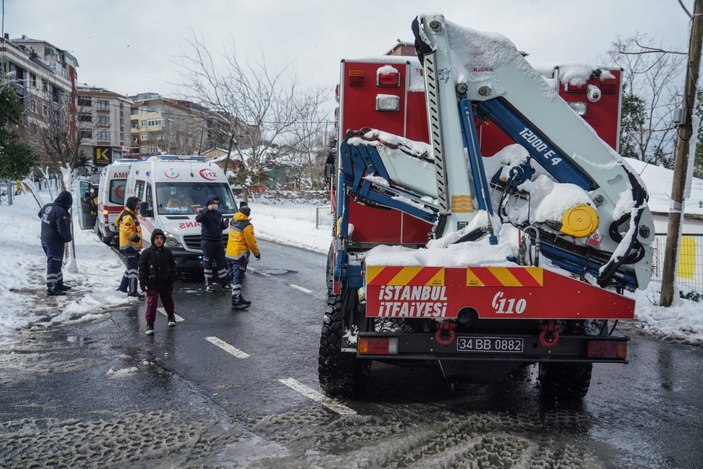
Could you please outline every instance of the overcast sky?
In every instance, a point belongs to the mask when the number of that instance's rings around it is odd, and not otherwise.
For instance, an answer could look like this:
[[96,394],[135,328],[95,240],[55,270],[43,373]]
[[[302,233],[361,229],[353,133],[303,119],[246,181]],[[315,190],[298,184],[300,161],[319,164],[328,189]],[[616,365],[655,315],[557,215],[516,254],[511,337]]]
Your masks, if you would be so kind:
[[[601,63],[611,43],[617,36],[628,37],[638,32],[650,34],[667,47],[688,49],[689,20],[675,0],[302,0],[5,0],[4,30],[12,39],[22,35],[47,41],[73,54],[79,62],[78,81],[128,95],[147,90],[176,97],[179,78],[174,62],[182,55],[186,40],[194,34],[203,40],[214,54],[223,53],[225,44],[234,41],[239,61],[259,61],[263,55],[271,69],[288,65],[302,84],[332,88],[337,80],[340,59],[376,56],[391,48],[397,40],[412,41],[411,21],[419,13],[443,13],[448,21],[483,31],[499,32],[513,41],[519,49],[528,52],[533,65],[551,65],[561,63]],[[691,11],[694,0],[682,0]]]

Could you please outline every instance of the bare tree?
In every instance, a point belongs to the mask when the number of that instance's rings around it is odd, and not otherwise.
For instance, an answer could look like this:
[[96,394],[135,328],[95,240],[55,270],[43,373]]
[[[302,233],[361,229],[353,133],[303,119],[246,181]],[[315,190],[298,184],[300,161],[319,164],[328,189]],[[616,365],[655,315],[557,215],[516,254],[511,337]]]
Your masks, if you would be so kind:
[[294,150],[293,162],[298,171],[299,188],[315,189],[324,187],[325,168],[324,164],[328,150],[326,140],[328,121],[325,120],[324,111],[324,105],[328,99],[329,90],[313,89],[307,92],[298,100],[299,112],[302,118],[293,126],[291,146]]
[[288,73],[286,68],[276,71],[269,69],[264,60],[254,65],[243,65],[238,61],[233,44],[216,60],[202,41],[195,37],[189,41],[183,54],[181,66],[184,72],[185,81],[183,85],[187,96],[215,112],[224,123],[225,132],[229,134],[229,147],[234,153],[237,169],[234,181],[243,187],[245,201],[251,188],[267,183],[267,173],[275,164],[279,154],[275,149],[289,140],[296,125],[309,117],[304,114],[306,107],[299,104],[310,99],[317,100],[317,91],[302,92],[298,89],[297,80]]
[[623,155],[659,165],[671,166],[676,132],[676,127],[673,121],[673,112],[680,102],[681,78],[685,63],[685,54],[655,46],[652,38],[642,33],[626,39],[617,39],[608,53],[611,60],[623,67],[623,81],[624,91],[620,149]]
[[[40,102],[37,111],[41,113],[41,118],[30,119],[28,127],[29,131],[25,138],[37,153],[40,165],[47,166],[53,171],[58,171],[62,173],[61,183],[63,189],[70,190],[72,179],[75,173],[74,171],[86,156],[81,153],[81,144],[85,138],[83,133],[79,132],[74,101],[70,96],[63,94],[54,99]],[[82,131],[88,127],[81,126]]]

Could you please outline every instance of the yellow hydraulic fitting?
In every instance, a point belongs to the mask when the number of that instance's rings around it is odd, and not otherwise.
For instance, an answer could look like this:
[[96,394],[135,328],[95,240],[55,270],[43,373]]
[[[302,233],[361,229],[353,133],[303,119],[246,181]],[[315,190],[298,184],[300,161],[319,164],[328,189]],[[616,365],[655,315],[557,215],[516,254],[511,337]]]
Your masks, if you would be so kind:
[[562,224],[560,231],[565,234],[578,238],[588,237],[595,232],[599,225],[599,219],[598,212],[591,206],[584,204],[578,204],[565,211],[562,217]]

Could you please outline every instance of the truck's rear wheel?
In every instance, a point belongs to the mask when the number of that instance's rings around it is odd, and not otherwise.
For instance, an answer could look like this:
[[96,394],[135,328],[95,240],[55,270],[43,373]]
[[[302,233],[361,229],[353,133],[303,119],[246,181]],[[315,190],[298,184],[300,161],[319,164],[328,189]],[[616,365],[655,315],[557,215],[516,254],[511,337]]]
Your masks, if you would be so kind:
[[542,394],[547,396],[562,397],[574,399],[579,399],[585,397],[588,391],[590,384],[592,369],[592,363],[549,363],[541,362],[539,365],[539,378]]
[[[350,396],[360,394],[365,386],[370,362],[358,360],[354,353],[343,353],[341,349],[343,343],[345,307],[353,307],[353,300],[351,305],[344,305],[340,296],[329,295],[323,322],[320,342],[318,366],[318,372],[320,385],[327,394],[337,396]],[[346,292],[346,298],[354,298],[350,292]]]

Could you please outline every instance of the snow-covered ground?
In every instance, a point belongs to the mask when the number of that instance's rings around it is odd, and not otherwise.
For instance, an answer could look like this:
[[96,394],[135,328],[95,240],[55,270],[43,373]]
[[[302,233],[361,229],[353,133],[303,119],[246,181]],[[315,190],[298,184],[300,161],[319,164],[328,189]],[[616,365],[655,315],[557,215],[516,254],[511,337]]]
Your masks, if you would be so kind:
[[[75,287],[66,297],[47,297],[45,293],[45,257],[39,241],[40,225],[37,215],[39,207],[30,194],[15,196],[13,206],[0,205],[0,311],[0,347],[6,347],[15,341],[18,331],[36,328],[46,328],[58,324],[94,320],[107,317],[115,307],[128,305],[133,301],[115,290],[120,280],[124,267],[118,256],[91,231],[80,230],[75,219],[75,239],[78,273],[64,272],[65,282]],[[320,226],[316,227],[316,209],[320,206],[313,202],[303,203],[254,199],[250,203],[255,231],[258,238],[300,247],[325,254],[329,248],[331,218],[325,209],[318,210]],[[700,303],[678,299],[672,308],[657,307],[660,284],[653,282],[646,291],[635,293],[637,326],[650,334],[686,343],[703,344],[703,308]],[[50,200],[49,192],[42,191],[38,195],[44,204]]]

